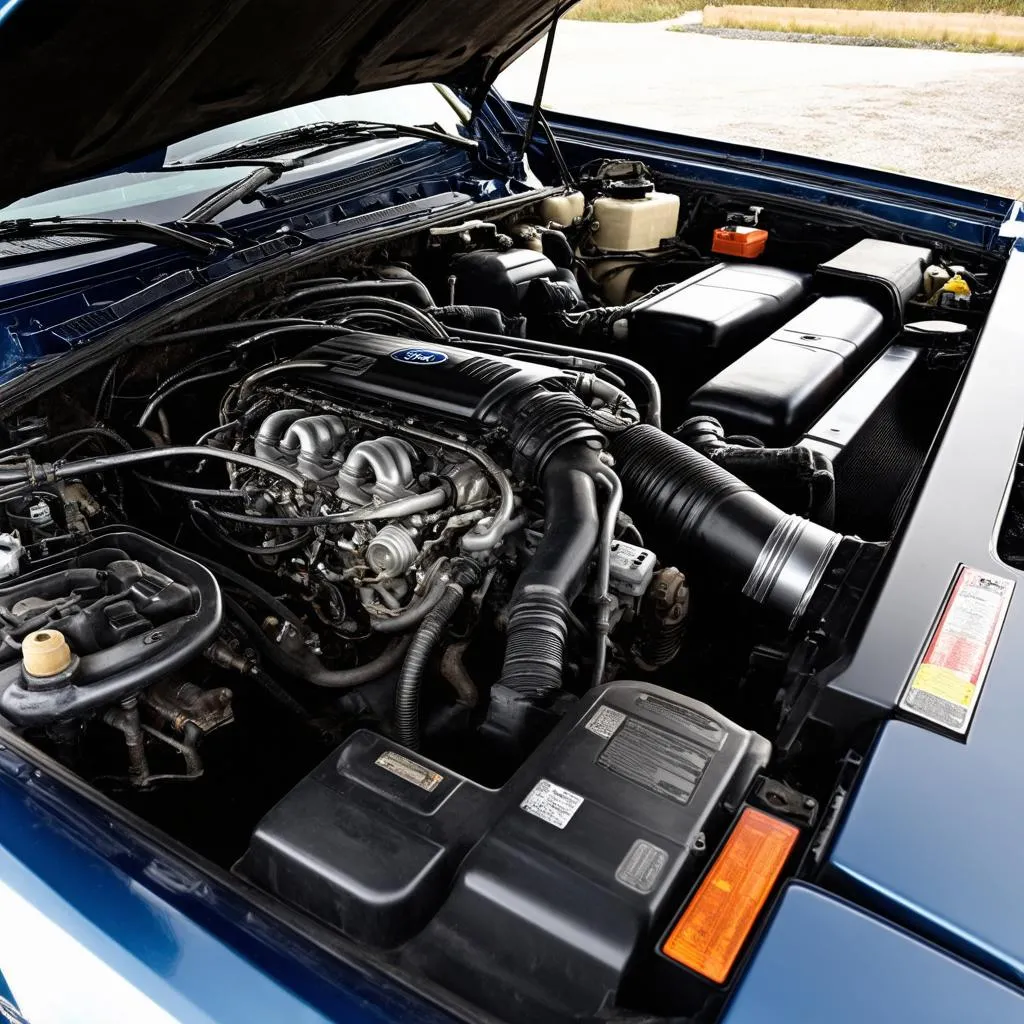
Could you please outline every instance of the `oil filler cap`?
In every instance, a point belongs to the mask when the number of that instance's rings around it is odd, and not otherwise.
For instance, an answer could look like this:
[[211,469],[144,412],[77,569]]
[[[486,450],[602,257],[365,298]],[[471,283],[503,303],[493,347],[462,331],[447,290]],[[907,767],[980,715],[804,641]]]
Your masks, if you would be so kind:
[[30,689],[48,689],[67,684],[78,665],[78,659],[72,652],[62,632],[52,629],[42,629],[29,634],[22,640],[22,671],[23,679]]

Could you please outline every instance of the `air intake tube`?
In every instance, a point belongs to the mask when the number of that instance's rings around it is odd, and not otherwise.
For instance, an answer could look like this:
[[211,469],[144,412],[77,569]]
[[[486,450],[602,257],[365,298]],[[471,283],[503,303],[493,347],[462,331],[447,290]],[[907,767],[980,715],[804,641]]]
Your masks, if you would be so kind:
[[561,690],[570,604],[577,597],[601,531],[598,485],[612,483],[615,474],[600,460],[604,442],[579,399],[570,394],[533,391],[509,410],[505,418],[517,457],[517,469],[538,483],[544,495],[545,529],[531,562],[521,575],[509,603],[505,657],[500,679],[493,687],[485,730],[493,736],[519,741],[536,711],[548,706]]
[[787,617],[791,626],[799,622],[843,537],[800,516],[786,514],[726,470],[677,439],[650,425],[637,425],[617,435],[610,446],[625,493],[625,505],[650,544],[666,558],[710,567],[721,577],[738,585],[746,596]]

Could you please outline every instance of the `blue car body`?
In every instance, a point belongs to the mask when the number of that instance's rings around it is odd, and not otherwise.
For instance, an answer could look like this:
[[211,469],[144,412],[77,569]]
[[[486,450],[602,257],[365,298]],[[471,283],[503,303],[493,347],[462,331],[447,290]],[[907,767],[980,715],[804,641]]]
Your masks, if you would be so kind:
[[[54,1022],[427,1022],[474,1018],[474,1011],[372,960],[339,937],[161,836],[17,738],[0,731],[0,1019],[31,1024]],[[722,1018],[727,1022],[1024,1020],[1024,880],[1018,852],[1024,842],[1020,795],[1024,704],[1019,677],[1024,658],[1024,624],[1019,597],[1011,605],[972,730],[962,742],[896,719],[882,724],[822,861],[809,878],[784,886],[758,936]],[[1013,472],[1024,421],[1019,297],[1024,289],[1024,212],[1010,199],[820,161],[566,116],[551,119],[552,130],[573,167],[599,156],[630,156],[679,183],[828,209],[1008,257],[991,314],[855,656],[827,684],[832,695],[899,687],[915,665],[958,564],[1009,574],[991,541]],[[332,171],[306,199],[248,212],[222,226],[260,241],[199,263],[189,254],[132,243],[0,266],[0,378],[7,386],[45,383],[68,360],[224,290],[262,265],[415,225],[461,192],[460,215],[485,218],[528,188],[497,172],[484,180],[473,156],[427,140],[361,163],[358,183],[345,183],[351,169]],[[515,168],[517,156],[502,135],[521,131],[526,112],[490,92],[472,125],[492,168]],[[551,145],[538,135],[529,153],[534,168],[547,179]],[[981,460],[968,456],[982,444],[993,455]]]

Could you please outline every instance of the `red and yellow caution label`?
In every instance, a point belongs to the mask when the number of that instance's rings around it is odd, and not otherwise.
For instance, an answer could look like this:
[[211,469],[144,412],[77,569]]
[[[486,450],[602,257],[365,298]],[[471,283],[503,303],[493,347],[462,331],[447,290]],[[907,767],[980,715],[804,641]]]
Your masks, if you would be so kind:
[[799,835],[798,827],[751,807],[747,807],[677,923],[663,945],[662,952],[671,959],[720,984],[724,982],[771,892]]
[[900,709],[959,735],[967,732],[1006,613],[1014,585],[1012,580],[967,566],[961,566],[934,631],[900,701]]

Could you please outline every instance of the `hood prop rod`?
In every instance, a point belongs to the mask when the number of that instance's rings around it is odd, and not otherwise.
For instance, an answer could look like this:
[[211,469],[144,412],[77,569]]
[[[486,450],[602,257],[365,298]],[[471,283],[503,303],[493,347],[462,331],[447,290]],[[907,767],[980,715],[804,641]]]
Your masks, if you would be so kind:
[[552,131],[548,125],[542,111],[542,102],[552,54],[557,24],[562,11],[561,5],[556,4],[552,16],[551,24],[547,34],[534,100],[516,158],[517,162],[523,158],[540,122],[550,145],[564,185],[568,186],[572,185],[572,177]]

